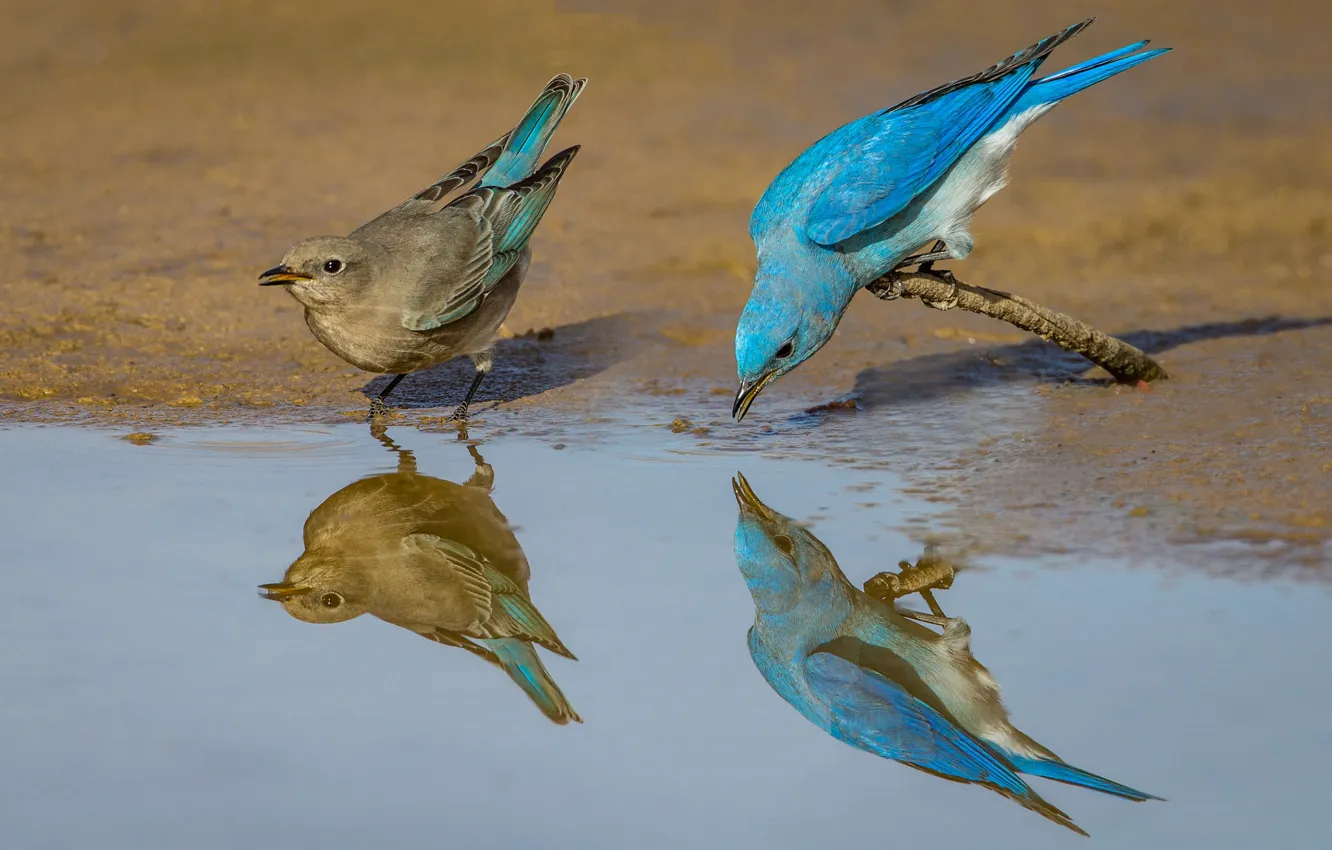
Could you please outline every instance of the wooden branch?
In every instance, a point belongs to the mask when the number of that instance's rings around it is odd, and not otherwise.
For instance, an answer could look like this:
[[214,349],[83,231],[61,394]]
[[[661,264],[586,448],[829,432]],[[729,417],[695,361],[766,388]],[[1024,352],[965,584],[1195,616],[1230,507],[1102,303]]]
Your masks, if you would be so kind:
[[955,307],[1004,321],[1083,356],[1112,375],[1118,381],[1132,383],[1140,381],[1150,382],[1167,378],[1165,370],[1147,354],[1132,345],[1107,335],[1066,315],[1048,309],[1013,294],[955,281],[950,271],[922,271],[891,272],[865,288],[880,299],[916,298],[929,307],[946,311]]
[[928,551],[913,565],[905,560],[898,563],[900,573],[882,572],[864,582],[863,588],[867,594],[883,601],[892,601],[907,595],[933,589],[947,589],[952,586],[955,570],[951,564],[936,558]]

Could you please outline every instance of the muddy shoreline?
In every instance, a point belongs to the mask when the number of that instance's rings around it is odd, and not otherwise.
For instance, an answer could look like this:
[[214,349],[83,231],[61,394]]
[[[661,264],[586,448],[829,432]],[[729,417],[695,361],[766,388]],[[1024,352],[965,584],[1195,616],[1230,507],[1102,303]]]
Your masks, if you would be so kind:
[[[881,459],[931,428],[930,450],[900,464],[941,485],[972,545],[1013,552],[1097,538],[1151,546],[1230,540],[1240,557],[1316,572],[1327,562],[1332,531],[1332,128],[1332,59],[1318,42],[1332,16],[1321,4],[1232,3],[1221,21],[1202,3],[1103,2],[1098,24],[1066,48],[1068,63],[1146,36],[1177,51],[1066,103],[1023,137],[1009,186],[978,214],[976,253],[956,270],[964,280],[1016,292],[1147,347],[1173,376],[1147,393],[1109,385],[1076,361],[984,318],[858,298],[832,345],[765,397],[742,427],[725,422],[733,375],[729,336],[752,279],[753,251],[745,232],[750,208],[770,178],[806,144],[841,123],[951,77],[969,73],[1071,20],[1062,3],[835,3],[817,14],[802,4],[498,3],[468,10],[470,31],[503,26],[507,45],[437,33],[448,3],[193,6],[149,2],[8,3],[0,155],[0,422],[72,422],[127,429],[218,423],[337,422],[358,416],[375,381],[329,354],[307,334],[295,303],[253,281],[297,238],[346,231],[435,178],[507,126],[554,70],[592,78],[556,142],[584,148],[534,243],[535,262],[499,350],[497,375],[480,396],[548,426],[596,416],[637,415],[653,428],[680,415],[702,423],[712,444],[743,441],[817,403],[856,398],[855,425],[809,426],[810,438]],[[397,395],[412,421],[447,411],[462,389],[465,366],[451,364],[405,382]],[[973,22],[941,49],[938,17]],[[291,34],[312,47],[291,62]],[[556,334],[546,343],[522,334],[549,326]]]

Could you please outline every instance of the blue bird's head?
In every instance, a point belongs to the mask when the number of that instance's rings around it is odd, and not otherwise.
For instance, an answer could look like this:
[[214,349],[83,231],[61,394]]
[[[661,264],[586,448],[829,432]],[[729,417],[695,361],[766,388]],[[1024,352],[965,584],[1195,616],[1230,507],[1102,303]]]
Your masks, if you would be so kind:
[[790,270],[761,262],[753,291],[739,319],[736,331],[735,348],[739,386],[733,408],[733,417],[742,420],[757,397],[768,383],[790,372],[821,349],[831,338],[855,291],[854,282],[844,287],[842,279],[830,280],[826,269],[811,270],[811,274],[795,274]]
[[811,579],[816,579],[824,573],[829,564],[836,565],[833,556],[818,539],[787,517],[772,510],[758,498],[743,475],[738,473],[732,482],[739,513],[735,535],[735,555],[737,564],[748,585],[757,610],[767,613],[778,613],[794,608]]

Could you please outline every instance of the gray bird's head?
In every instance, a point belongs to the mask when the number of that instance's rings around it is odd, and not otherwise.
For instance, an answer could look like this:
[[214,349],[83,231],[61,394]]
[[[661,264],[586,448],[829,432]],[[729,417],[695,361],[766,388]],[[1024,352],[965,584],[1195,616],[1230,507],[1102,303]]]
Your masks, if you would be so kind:
[[366,612],[365,591],[356,571],[347,569],[340,559],[328,559],[305,553],[290,566],[281,582],[259,585],[266,598],[280,602],[288,614],[301,621],[320,624],[338,623],[354,618]]
[[266,271],[259,276],[261,286],[285,285],[293,297],[307,307],[336,305],[356,300],[370,289],[381,252],[373,246],[345,237],[315,237],[301,242],[289,249],[280,265]]
[[735,557],[752,595],[756,608],[767,613],[778,613],[796,606],[807,583],[830,570],[841,574],[829,550],[809,532],[787,517],[772,510],[758,498],[743,475],[738,473],[732,482],[739,513],[735,536]]

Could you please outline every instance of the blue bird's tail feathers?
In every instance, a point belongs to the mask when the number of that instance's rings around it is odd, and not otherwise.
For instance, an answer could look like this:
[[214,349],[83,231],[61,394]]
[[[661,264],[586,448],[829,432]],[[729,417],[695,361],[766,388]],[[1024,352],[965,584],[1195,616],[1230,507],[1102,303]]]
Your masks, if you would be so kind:
[[544,150],[558,126],[586,84],[586,79],[574,79],[566,74],[559,74],[550,81],[509,136],[499,157],[480,182],[481,186],[505,187],[529,177],[535,170]]
[[1165,53],[1169,52],[1170,48],[1158,49],[1140,52],[1149,42],[1144,40],[1124,47],[1033,81],[1025,90],[1011,109],[1010,114],[1018,114],[1030,108],[1055,103],[1093,85]]
[[483,641],[495,654],[501,666],[510,677],[542,711],[547,717],[561,726],[571,721],[582,723],[582,719],[573,709],[538,657],[532,644],[518,639],[506,638]]
[[1136,802],[1165,799],[1132,788],[1072,766],[1059,760],[1033,759],[1009,754],[1008,758],[1017,772],[1103,792]]

